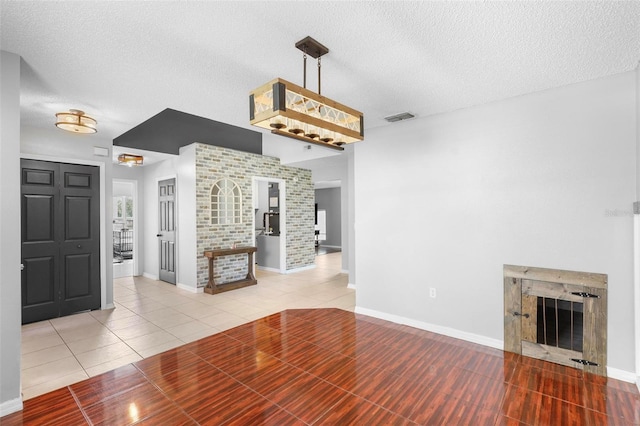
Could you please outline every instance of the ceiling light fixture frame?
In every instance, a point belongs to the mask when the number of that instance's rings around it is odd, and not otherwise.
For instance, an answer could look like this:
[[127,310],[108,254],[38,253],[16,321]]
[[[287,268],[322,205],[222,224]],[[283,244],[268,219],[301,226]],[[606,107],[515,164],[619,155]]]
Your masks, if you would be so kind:
[[74,133],[87,134],[92,134],[97,132],[97,121],[93,118],[85,114],[84,111],[76,109],[71,109],[67,112],[60,112],[55,114],[57,119],[55,125],[60,129]]
[[118,160],[119,164],[126,165],[130,167],[135,166],[139,166],[143,165],[143,156],[140,155],[130,154],[123,153],[118,156]]
[[[302,87],[280,78],[275,79],[250,92],[250,124],[269,130],[274,134],[342,151],[344,144],[364,140],[364,118],[361,112],[321,95],[321,65],[320,58],[330,50],[309,36],[294,45],[303,52],[303,83]],[[318,94],[306,88],[306,63],[307,55],[318,59]]]

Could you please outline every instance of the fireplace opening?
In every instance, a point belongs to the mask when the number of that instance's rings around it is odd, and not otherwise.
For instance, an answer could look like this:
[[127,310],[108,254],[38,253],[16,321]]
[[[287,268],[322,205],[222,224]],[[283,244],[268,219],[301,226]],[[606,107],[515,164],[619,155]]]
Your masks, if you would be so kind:
[[511,265],[504,265],[504,334],[505,350],[526,356],[573,367],[597,375],[606,376],[607,358],[607,274]]
[[537,343],[580,352],[583,352],[583,303],[562,300],[544,297],[537,297]]

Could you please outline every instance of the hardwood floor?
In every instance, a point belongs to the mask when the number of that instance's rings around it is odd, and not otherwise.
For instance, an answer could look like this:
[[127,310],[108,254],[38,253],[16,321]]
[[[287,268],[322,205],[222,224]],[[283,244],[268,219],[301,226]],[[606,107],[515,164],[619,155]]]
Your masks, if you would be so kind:
[[255,425],[415,425],[640,425],[640,395],[633,384],[584,374],[580,371],[337,309],[300,309],[281,312],[194,342],[26,401],[23,410],[0,419],[1,425],[38,424],[109,424],[172,425],[176,424]]

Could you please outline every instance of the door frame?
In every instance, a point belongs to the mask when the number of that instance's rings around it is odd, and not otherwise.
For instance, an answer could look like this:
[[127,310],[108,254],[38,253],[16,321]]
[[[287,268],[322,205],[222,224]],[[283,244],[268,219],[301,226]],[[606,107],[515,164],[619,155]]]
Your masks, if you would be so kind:
[[113,258],[112,250],[107,250],[106,227],[107,222],[106,217],[106,207],[106,180],[105,163],[99,161],[70,158],[35,154],[25,154],[21,153],[19,158],[24,159],[45,161],[70,164],[97,166],[99,170],[100,183],[99,188],[100,206],[101,204],[100,213],[100,280],[101,302],[101,309],[109,309],[114,307],[113,303],[107,303],[107,264],[112,268]]
[[[280,250],[279,269],[281,274],[286,274],[286,261],[287,257],[286,248],[287,229],[286,220],[287,216],[286,197],[286,180],[277,178],[258,176],[252,176],[252,211],[256,203],[258,195],[255,189],[257,186],[257,182],[274,182],[279,184],[280,198],[279,202],[280,224]],[[255,213],[252,216],[252,240],[255,244],[256,239],[255,224]]]
[[635,206],[637,210],[635,211],[633,216],[634,222],[634,268],[635,310],[635,333],[636,377],[636,386],[640,392],[640,326],[637,325],[640,324],[640,201],[637,201]]
[[[175,265],[176,281],[175,286],[179,287],[178,283],[180,282],[180,265],[179,258],[180,254],[179,243],[179,234],[180,230],[179,221],[179,206],[180,202],[179,197],[179,180],[177,174],[173,174],[169,175],[159,176],[154,178],[154,211],[153,213],[156,219],[153,235],[155,247],[160,247],[157,243],[158,239],[156,235],[159,228],[159,216],[158,207],[159,201],[158,186],[160,181],[171,179],[175,179],[175,201],[174,212],[176,228],[175,231]],[[160,257],[159,248],[156,248],[154,255],[157,262],[156,275],[152,278],[155,280],[160,280]]]
[[[112,178],[112,183],[124,183],[132,185],[133,218],[134,227],[133,238],[133,266],[132,273],[134,277],[140,275],[139,266],[139,239],[140,235],[139,230],[139,216],[138,212],[139,208],[138,191],[138,180],[130,179]],[[112,198],[113,200],[113,193]]]

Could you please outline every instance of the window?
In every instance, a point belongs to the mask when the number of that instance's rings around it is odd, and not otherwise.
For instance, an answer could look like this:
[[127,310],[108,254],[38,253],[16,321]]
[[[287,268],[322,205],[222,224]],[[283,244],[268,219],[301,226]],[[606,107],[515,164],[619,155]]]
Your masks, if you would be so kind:
[[130,196],[115,196],[113,199],[113,218],[114,230],[127,229],[133,229],[133,198]]
[[238,185],[230,179],[220,179],[211,187],[210,198],[211,225],[237,224],[242,223],[242,212],[241,191]]
[[114,219],[133,219],[133,201],[132,197],[128,196],[118,196],[113,198],[114,202],[114,211],[113,215]]

